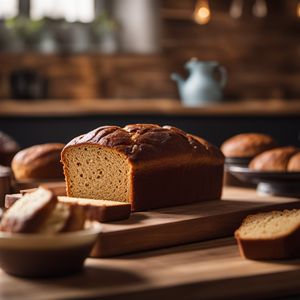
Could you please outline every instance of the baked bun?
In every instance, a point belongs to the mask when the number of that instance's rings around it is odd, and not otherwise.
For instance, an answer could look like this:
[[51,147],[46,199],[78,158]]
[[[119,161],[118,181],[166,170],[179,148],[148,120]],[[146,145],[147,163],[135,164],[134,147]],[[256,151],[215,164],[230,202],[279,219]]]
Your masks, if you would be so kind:
[[12,168],[14,175],[17,180],[36,179],[58,179],[63,178],[63,170],[62,166],[60,162],[60,154],[65,144],[55,143],[45,144],[37,145],[24,149],[17,153],[13,159],[12,164]]
[[[256,171],[263,171],[284,172],[289,171],[288,168],[290,160],[295,154],[299,153],[300,149],[292,146],[284,147],[277,148],[264,152],[252,159],[249,165],[249,168]],[[291,170],[296,163],[292,163],[294,164],[290,167],[290,171]],[[296,157],[295,161],[298,159]]]
[[292,156],[289,161],[287,169],[290,172],[300,172],[300,150],[299,152]]
[[20,148],[17,142],[10,136],[0,131],[0,165],[9,166],[10,166],[11,162],[11,161],[16,153],[18,152]]
[[274,148],[276,144],[275,140],[270,136],[265,134],[257,133],[242,133],[244,134],[239,134],[232,137],[228,139],[222,144],[221,149],[225,157],[236,158],[250,158],[255,156],[267,150]]

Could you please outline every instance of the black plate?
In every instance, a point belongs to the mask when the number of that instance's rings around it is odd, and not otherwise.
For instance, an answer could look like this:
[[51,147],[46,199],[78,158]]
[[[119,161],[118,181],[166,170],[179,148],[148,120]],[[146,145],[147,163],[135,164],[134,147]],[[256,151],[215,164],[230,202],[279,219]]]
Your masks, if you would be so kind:
[[232,165],[248,166],[248,165],[253,158],[254,157],[247,157],[249,158],[241,157],[226,157],[225,160],[225,164],[229,166]]
[[300,172],[264,172],[251,170],[247,167],[233,166],[228,166],[227,169],[231,174],[240,180],[245,182],[257,184],[257,191],[261,193],[281,196],[296,197],[300,197]]

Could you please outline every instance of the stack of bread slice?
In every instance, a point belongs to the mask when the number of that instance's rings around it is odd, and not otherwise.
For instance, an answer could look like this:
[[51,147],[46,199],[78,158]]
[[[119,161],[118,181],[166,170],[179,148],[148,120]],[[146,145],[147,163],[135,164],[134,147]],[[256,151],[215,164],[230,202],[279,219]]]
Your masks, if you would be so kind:
[[69,232],[83,229],[86,218],[85,208],[75,204],[60,203],[52,191],[42,188],[38,188],[37,190],[26,194],[13,204],[4,214],[1,220],[0,227],[1,231],[16,233],[42,233],[53,234],[61,232]]

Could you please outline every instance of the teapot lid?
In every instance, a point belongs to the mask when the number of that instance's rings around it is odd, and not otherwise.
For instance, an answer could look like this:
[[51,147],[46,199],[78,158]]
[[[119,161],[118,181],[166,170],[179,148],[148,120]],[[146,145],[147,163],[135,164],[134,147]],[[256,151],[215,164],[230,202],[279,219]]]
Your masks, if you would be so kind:
[[201,61],[194,57],[185,63],[185,68],[188,69],[192,68],[193,67],[198,66],[215,67],[219,65],[220,64],[216,61]]

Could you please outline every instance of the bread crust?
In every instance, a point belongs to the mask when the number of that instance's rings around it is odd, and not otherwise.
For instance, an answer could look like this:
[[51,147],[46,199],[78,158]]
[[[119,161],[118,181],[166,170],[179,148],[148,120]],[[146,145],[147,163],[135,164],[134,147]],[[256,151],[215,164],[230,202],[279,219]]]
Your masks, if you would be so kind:
[[159,125],[149,124],[133,124],[128,125],[123,128],[116,126],[102,126],[88,133],[75,138],[68,143],[64,148],[62,152],[62,161],[64,161],[64,154],[67,149],[71,147],[82,146],[92,144],[115,149],[125,154],[131,162],[134,162],[135,164],[144,163],[148,161],[163,160],[167,158],[174,158],[188,155],[205,160],[209,160],[211,164],[223,164],[224,160],[224,156],[218,149],[202,139],[186,133],[176,127],[166,126],[160,127]]
[[58,143],[50,143],[46,144],[36,145],[22,150],[17,153],[14,157],[12,163],[12,169],[17,180],[36,179],[54,179],[63,178],[63,170],[62,166],[60,162],[60,154],[62,150],[65,145]]
[[257,133],[242,133],[244,134],[239,134],[232,137],[228,139],[221,145],[221,149],[223,153],[226,157],[235,158],[250,158],[255,156],[265,151],[276,147],[276,141],[270,136],[265,134]]
[[273,149],[262,153],[250,161],[249,166],[250,169],[258,171],[264,171],[285,172],[289,170],[288,166],[290,159],[297,153],[299,153],[300,149],[297,148],[292,146],[287,146],[289,147],[282,147]]

